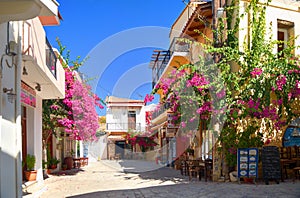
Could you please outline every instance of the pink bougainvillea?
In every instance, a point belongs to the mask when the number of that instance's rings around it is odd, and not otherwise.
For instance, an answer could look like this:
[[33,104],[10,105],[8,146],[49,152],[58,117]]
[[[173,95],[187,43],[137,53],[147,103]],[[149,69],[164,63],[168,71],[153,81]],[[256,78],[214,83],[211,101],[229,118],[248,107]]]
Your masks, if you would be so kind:
[[[96,140],[96,133],[99,127],[98,120],[98,116],[96,110],[96,106],[102,109],[101,100],[97,95],[91,92],[91,87],[77,79],[76,79],[74,71],[69,68],[65,68],[65,98],[61,100],[53,100],[44,104],[44,111],[48,111],[47,108],[47,103],[49,106],[49,112],[53,115],[49,121],[49,122],[56,123],[59,127],[64,127],[65,131],[69,134],[71,138],[78,140]],[[44,116],[44,122],[46,125],[46,116]]]
[[262,69],[260,68],[254,68],[252,72],[250,72],[251,76],[254,78],[261,75],[262,73]]

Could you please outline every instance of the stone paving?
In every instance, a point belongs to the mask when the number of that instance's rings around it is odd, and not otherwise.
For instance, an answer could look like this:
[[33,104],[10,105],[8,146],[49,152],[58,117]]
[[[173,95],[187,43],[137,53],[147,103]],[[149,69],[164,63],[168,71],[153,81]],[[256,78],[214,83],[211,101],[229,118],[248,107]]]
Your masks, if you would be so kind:
[[236,183],[228,182],[216,183],[202,181],[198,181],[196,178],[189,181],[187,176],[182,176],[179,171],[166,167],[159,166],[152,162],[128,160],[127,161],[119,160],[117,161],[103,161],[91,163],[87,166],[80,169],[69,172],[70,175],[52,175],[44,181],[44,188],[37,192],[25,197],[54,197],[91,198],[95,197],[114,198],[122,197],[127,198],[146,198],[183,197],[187,198],[192,197],[243,197],[273,197],[283,197],[300,198],[300,181],[293,182],[288,180],[279,184],[271,181],[269,186],[259,181],[257,184]]

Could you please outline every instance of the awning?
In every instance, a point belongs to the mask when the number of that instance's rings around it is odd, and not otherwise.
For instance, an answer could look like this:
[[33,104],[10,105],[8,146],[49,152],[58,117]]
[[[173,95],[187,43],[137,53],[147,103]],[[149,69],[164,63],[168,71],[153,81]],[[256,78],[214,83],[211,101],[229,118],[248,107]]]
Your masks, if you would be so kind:
[[114,135],[112,136],[108,136],[108,140],[117,141],[125,141],[125,138],[122,136],[118,135]]

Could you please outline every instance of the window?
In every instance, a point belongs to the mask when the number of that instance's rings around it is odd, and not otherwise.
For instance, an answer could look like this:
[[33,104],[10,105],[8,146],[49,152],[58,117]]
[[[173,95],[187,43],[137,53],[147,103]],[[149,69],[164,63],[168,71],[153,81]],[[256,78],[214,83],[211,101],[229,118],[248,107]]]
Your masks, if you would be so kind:
[[128,129],[136,130],[136,111],[128,111]]
[[[277,22],[277,39],[278,41],[282,41],[282,43],[279,43],[277,48],[277,52],[282,52],[287,46],[289,44],[293,46],[294,44],[294,40],[292,39],[290,39],[294,37],[294,23],[292,22],[278,19]],[[284,55],[285,54],[280,54],[280,57],[283,57]]]

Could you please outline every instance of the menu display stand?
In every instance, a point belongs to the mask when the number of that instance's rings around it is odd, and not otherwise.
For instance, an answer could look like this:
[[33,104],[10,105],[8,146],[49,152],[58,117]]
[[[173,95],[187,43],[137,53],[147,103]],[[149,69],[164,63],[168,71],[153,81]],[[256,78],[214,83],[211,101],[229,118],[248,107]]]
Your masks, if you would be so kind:
[[258,175],[258,149],[256,148],[239,148],[238,151],[237,159],[238,173],[238,180],[240,184],[240,179],[242,178],[245,180],[244,181],[249,179],[250,178],[252,179],[255,184],[256,184],[256,179]]
[[262,149],[262,160],[263,178],[264,180],[266,185],[268,185],[270,179],[274,179],[277,184],[279,184],[279,180],[281,177],[280,161],[280,157],[279,150],[277,146],[264,146]]

